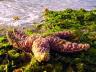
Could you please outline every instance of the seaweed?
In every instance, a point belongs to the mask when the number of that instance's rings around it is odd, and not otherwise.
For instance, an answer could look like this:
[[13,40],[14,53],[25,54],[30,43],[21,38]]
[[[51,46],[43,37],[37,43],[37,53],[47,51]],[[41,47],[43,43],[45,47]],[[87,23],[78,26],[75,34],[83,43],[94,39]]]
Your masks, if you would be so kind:
[[[70,31],[74,33],[74,37],[73,35],[69,40],[69,41],[76,42],[88,43],[92,46],[91,47],[88,51],[84,51],[75,53],[61,53],[54,51],[50,52],[50,54],[51,56],[49,61],[47,62],[41,62],[41,63],[36,60],[33,54],[34,53],[27,53],[21,50],[17,49],[10,45],[6,38],[5,34],[1,36],[0,37],[0,72],[14,72],[18,71],[23,72],[96,72],[96,9],[89,11],[88,11],[84,9],[75,10],[71,9],[67,9],[60,11],[54,11],[46,9],[45,10],[43,13],[43,15],[44,19],[42,23],[38,24],[31,25],[33,26],[29,28],[24,28],[24,32],[29,35],[34,34],[40,34],[45,37],[49,35],[51,35],[56,32],[66,31]],[[19,20],[19,18],[20,17],[16,16],[12,18],[15,20]],[[0,31],[1,33],[1,29]]]

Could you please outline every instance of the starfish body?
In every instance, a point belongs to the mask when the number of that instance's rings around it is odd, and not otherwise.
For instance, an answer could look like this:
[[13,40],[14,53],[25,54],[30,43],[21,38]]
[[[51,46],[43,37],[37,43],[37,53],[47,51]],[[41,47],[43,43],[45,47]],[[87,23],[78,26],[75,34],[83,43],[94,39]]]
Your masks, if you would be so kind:
[[23,50],[26,52],[30,52],[32,51],[35,57],[39,62],[44,61],[48,61],[50,58],[50,50],[53,50],[59,52],[70,52],[68,53],[72,52],[71,53],[80,51],[89,49],[90,47],[90,45],[86,43],[85,44],[72,42],[66,40],[72,36],[72,33],[68,31],[66,32],[67,31],[58,32],[54,33],[54,34],[49,36],[43,37],[39,35],[32,35],[30,36],[26,35],[23,33],[16,30],[14,30],[10,35],[10,32],[7,33],[6,36],[7,34],[7,39],[8,39],[11,45],[14,45],[12,46]]

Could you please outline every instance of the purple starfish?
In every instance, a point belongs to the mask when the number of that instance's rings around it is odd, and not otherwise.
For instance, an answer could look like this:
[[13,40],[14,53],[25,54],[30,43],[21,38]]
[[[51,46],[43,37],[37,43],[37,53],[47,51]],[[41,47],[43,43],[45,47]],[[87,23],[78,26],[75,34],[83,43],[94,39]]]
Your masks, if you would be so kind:
[[7,32],[6,34],[7,38],[11,45],[13,45],[13,47],[21,49],[25,51],[26,52],[30,52],[32,51],[35,57],[39,62],[44,61],[48,61],[50,58],[50,50],[52,50],[60,52],[67,52],[71,53],[80,51],[89,49],[90,47],[90,45],[86,43],[85,44],[72,42],[67,41],[66,39],[70,38],[72,36],[72,32],[68,31],[57,32],[49,36],[44,37],[40,35],[33,35],[29,36],[21,32],[14,29],[13,32]]

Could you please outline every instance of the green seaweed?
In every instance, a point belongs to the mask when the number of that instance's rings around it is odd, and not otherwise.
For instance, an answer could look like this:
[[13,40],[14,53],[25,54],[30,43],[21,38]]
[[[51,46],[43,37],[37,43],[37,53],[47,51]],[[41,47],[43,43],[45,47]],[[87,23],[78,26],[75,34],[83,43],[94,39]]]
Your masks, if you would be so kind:
[[[73,37],[70,41],[76,42],[89,43],[91,46],[89,50],[88,51],[84,51],[76,53],[63,53],[53,52],[55,51],[50,52],[51,56],[50,60],[47,62],[43,62],[39,63],[35,58],[32,53],[26,53],[23,51],[12,47],[7,40],[5,34],[2,36],[0,36],[0,72],[11,72],[15,70],[20,68],[25,72],[74,72],[96,72],[96,9],[89,11],[86,10],[81,8],[82,9],[76,10],[71,9],[67,9],[60,11],[54,11],[46,9],[45,10],[43,13],[44,20],[39,24],[32,25],[32,27],[24,29],[25,34],[31,35],[32,34],[41,34],[43,36],[47,36],[54,33],[54,32],[65,31],[71,31],[75,34],[75,38]],[[1,33],[1,29],[0,31]],[[4,31],[5,33],[5,30]]]

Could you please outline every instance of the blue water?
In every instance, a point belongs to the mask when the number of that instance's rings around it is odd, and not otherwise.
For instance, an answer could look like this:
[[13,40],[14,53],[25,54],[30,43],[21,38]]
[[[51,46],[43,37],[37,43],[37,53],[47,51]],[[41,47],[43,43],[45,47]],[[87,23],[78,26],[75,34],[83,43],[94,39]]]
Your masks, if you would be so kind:
[[[67,8],[71,8],[76,9],[83,8],[87,10],[90,10],[96,8],[96,0],[0,0],[0,24],[3,24],[16,26],[21,25],[32,24],[34,22],[40,21],[41,13],[42,12],[44,8],[48,8],[52,10],[62,10]],[[13,16],[17,16],[20,17],[20,20],[15,21],[13,20]]]

